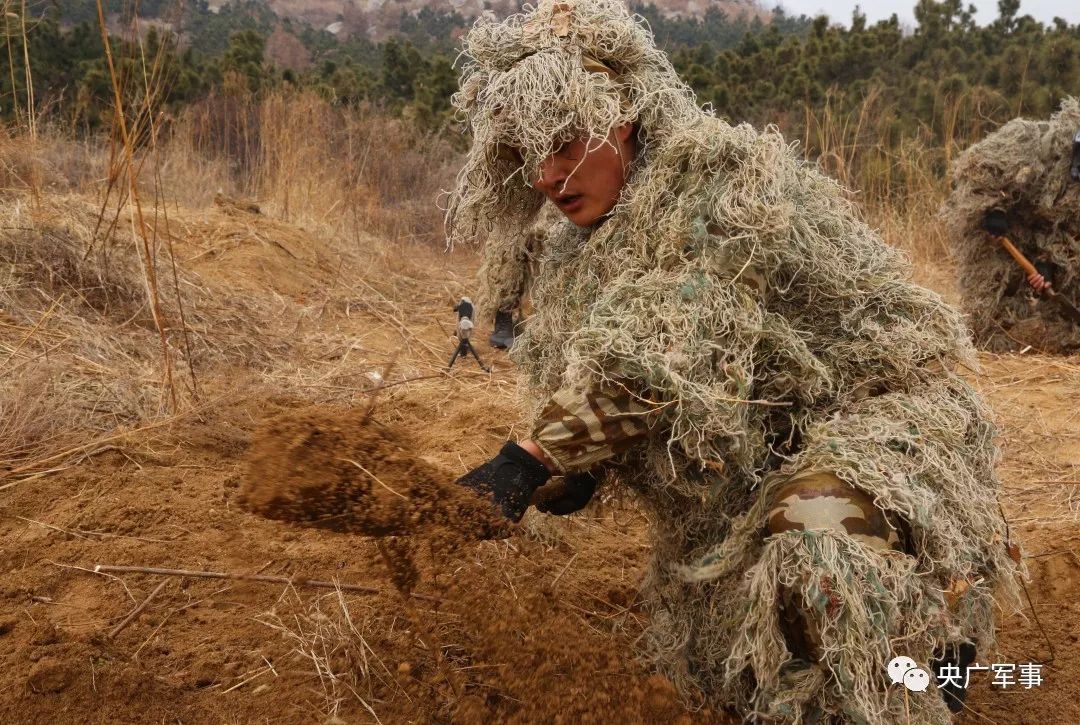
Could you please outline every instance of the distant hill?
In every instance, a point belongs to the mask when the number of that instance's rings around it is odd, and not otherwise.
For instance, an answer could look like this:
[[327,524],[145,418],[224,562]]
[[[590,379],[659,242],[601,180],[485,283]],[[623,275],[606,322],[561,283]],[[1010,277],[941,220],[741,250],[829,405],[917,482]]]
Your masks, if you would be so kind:
[[[415,16],[424,11],[442,14],[457,13],[467,24],[488,9],[500,17],[519,11],[522,4],[521,0],[264,0],[277,15],[346,37],[364,34],[373,39],[380,39],[399,25],[403,13]],[[634,5],[654,4],[660,16],[673,19],[701,19],[711,10],[720,10],[730,18],[770,20],[771,13],[753,0],[635,0]],[[218,6],[230,0],[219,0]]]
[[[144,29],[151,25],[178,30],[203,52],[221,52],[229,30],[253,30],[267,36],[283,23],[288,25],[287,33],[296,35],[306,26],[317,32],[324,31],[342,41],[350,38],[382,41],[394,36],[425,36],[429,45],[455,44],[458,37],[485,10],[502,17],[519,11],[524,0],[140,0],[136,6],[131,0],[102,0],[110,31],[121,36],[130,27],[132,7],[137,7]],[[778,15],[762,7],[758,0],[630,0],[630,4],[648,18],[661,43],[675,36],[692,44],[706,42],[725,47],[730,44],[716,37],[718,26],[722,36],[732,29],[740,36],[754,23],[772,23]],[[79,23],[97,24],[96,0],[43,0],[30,6],[34,13],[53,13],[66,28]]]
[[[266,0],[276,14],[323,28],[338,22],[347,22],[351,18],[366,17],[371,20],[388,15],[400,16],[401,11],[416,13],[426,7],[436,11],[456,12],[466,18],[476,18],[484,9],[490,9],[498,15],[504,15],[518,10],[522,3],[516,0]],[[730,16],[758,17],[766,21],[771,14],[754,0],[650,0],[662,14],[669,17],[703,17],[710,8],[721,10]],[[225,4],[219,0],[210,6]]]

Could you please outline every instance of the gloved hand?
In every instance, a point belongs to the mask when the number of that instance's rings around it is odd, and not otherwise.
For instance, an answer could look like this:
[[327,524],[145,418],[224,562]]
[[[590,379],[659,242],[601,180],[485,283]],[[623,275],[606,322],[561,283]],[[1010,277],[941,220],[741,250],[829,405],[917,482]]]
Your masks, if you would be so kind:
[[483,496],[492,497],[507,519],[516,522],[520,520],[528,507],[533,492],[548,481],[551,475],[547,467],[531,454],[513,442],[507,442],[496,457],[462,476],[457,482]]
[[556,515],[566,515],[580,510],[586,506],[594,495],[598,480],[592,473],[585,472],[566,476],[561,485],[553,494],[536,501],[535,506],[540,512]]
[[993,209],[985,212],[982,223],[984,230],[995,236],[1002,236],[1008,233],[1009,229],[1009,224],[1005,212],[998,209]]

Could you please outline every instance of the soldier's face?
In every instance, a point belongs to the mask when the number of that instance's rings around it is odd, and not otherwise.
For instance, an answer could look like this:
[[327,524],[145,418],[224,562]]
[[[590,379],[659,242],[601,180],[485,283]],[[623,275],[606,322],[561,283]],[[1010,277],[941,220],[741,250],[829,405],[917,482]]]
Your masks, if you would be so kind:
[[533,187],[544,194],[570,221],[579,226],[591,225],[607,215],[616,204],[627,178],[628,168],[636,152],[633,136],[633,124],[626,124],[612,130],[606,142],[600,139],[574,141],[560,146],[541,164],[538,176],[533,182]]

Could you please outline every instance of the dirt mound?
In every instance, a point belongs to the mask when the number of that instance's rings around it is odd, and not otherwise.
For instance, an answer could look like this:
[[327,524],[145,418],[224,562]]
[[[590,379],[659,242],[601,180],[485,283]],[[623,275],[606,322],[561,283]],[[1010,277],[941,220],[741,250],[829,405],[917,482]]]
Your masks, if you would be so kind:
[[[641,616],[641,603],[635,590],[627,607],[614,604],[595,594],[577,611],[566,607],[565,593],[558,588],[559,567],[548,569],[542,561],[529,566],[522,558],[516,565],[531,568],[528,576],[518,576],[510,596],[493,597],[490,593],[499,589],[498,578],[510,576],[506,567],[493,567],[488,572],[478,567],[462,568],[444,592],[454,621],[439,638],[448,655],[445,669],[458,696],[451,720],[462,723],[603,722],[691,722],[690,718],[673,684],[661,675],[650,675],[640,663],[632,661],[608,638],[594,635],[608,622]],[[724,722],[717,714],[707,710],[698,712],[697,722]]]
[[[568,720],[603,718],[614,709],[629,718],[673,720],[686,714],[673,685],[661,676],[650,677],[636,664],[627,667],[624,653],[603,639],[591,638],[582,622],[552,615],[563,607],[562,596],[550,583],[559,571],[537,563],[533,572],[511,584],[513,597],[494,597],[490,594],[512,576],[511,561],[466,562],[484,556],[474,549],[467,559],[453,556],[460,544],[507,531],[496,509],[453,484],[451,473],[418,457],[418,447],[403,429],[364,419],[364,410],[314,406],[277,415],[254,433],[246,462],[244,494],[246,505],[265,517],[352,534],[383,537],[375,541],[390,580],[398,591],[410,592],[420,580],[440,596],[441,607],[431,612],[404,602],[393,608],[396,617],[404,617],[423,643],[398,669],[399,683],[421,700],[438,692],[438,715],[466,723],[490,722],[494,712],[507,722],[527,722],[561,710]],[[640,606],[615,606],[598,597],[593,602],[611,616],[635,615]]]
[[496,536],[507,527],[493,504],[454,484],[452,475],[419,458],[412,443],[402,431],[365,418],[363,412],[354,408],[315,406],[275,417],[255,432],[247,459],[244,500],[251,509],[265,517],[342,532],[372,536],[402,536],[421,533],[450,532],[465,541]]

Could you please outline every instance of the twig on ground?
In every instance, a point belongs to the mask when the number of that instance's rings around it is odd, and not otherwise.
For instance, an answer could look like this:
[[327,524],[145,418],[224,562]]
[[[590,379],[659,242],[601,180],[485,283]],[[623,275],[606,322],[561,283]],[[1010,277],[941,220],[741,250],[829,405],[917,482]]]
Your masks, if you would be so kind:
[[553,580],[551,584],[552,589],[559,580],[567,571],[580,552],[575,552],[575,554],[568,560],[566,564],[559,573]]
[[86,538],[86,537],[74,531],[35,520],[20,516],[16,516],[14,518],[24,521],[28,523],[38,525],[48,529],[80,538]]
[[150,602],[165,586],[169,580],[164,580],[137,606],[115,627],[108,633],[107,638],[112,639],[131,623],[146,607]]
[[408,501],[408,497],[393,489],[382,481],[366,468],[354,460],[342,458],[341,461],[350,463],[359,469],[388,491]]
[[[283,576],[201,571],[163,568],[119,565],[96,565],[91,571],[95,573],[141,573],[165,576],[240,580],[287,584],[293,586],[307,586],[321,588],[332,588],[368,594],[383,594],[385,590],[367,586],[299,578],[291,578]],[[439,597],[417,593],[410,593],[410,597],[427,601],[442,602]]]
[[[116,440],[135,434],[163,427],[175,422],[181,417],[195,411],[188,411],[179,415],[172,416],[167,419],[136,428],[109,435],[91,442],[69,448],[43,459],[20,466],[0,474],[0,480],[28,472],[43,465],[81,452],[85,452],[89,449],[94,449],[111,441]],[[3,490],[17,485],[21,481],[14,481],[0,487]]]
[[132,602],[138,602],[122,578],[105,572],[101,572],[83,567],[55,562],[46,559],[47,563],[60,568],[71,569],[82,571],[93,574],[97,574],[104,577],[115,580],[122,586]]

